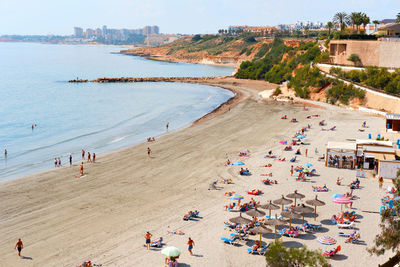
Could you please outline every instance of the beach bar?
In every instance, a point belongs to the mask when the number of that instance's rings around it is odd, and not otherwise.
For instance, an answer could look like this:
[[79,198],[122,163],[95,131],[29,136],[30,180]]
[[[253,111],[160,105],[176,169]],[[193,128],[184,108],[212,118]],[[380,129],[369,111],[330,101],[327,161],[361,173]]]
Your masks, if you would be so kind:
[[356,152],[356,143],[346,142],[336,142],[330,141],[327,145],[325,163],[325,167],[331,167],[344,168],[353,169],[355,168]]
[[400,132],[400,114],[388,114],[390,113],[386,114],[386,131],[391,131]]

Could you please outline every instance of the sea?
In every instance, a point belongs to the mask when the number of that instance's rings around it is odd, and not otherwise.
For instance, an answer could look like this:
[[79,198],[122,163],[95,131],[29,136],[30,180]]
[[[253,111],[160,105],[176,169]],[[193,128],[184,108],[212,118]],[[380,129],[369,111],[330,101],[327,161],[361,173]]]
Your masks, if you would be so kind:
[[[67,83],[72,79],[95,79],[101,77],[208,76],[223,76],[232,74],[234,68],[196,64],[174,63],[155,61],[117,53],[123,48],[115,46],[59,45],[28,43],[0,43],[0,182],[54,168],[54,157],[60,157],[63,166],[68,166],[68,156],[72,153],[73,163],[80,160],[81,149],[93,153],[98,157],[105,153],[121,149],[145,141],[149,137],[157,138],[165,132],[165,125],[169,121],[169,132],[188,126],[197,119],[210,112],[233,96],[232,92],[216,87],[192,84],[159,82],[153,83]],[[4,154],[6,148],[8,153]]]

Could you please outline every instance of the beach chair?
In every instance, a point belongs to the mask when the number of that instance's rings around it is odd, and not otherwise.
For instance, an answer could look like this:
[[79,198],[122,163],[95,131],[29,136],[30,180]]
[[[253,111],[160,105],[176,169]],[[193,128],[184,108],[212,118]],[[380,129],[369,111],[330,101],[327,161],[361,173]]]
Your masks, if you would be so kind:
[[240,238],[236,235],[230,238],[228,238],[222,237],[221,240],[225,243],[229,244],[234,245],[238,244],[238,239]]
[[226,222],[224,222],[225,226],[232,229],[236,228],[237,224]]
[[347,233],[339,232],[338,235],[344,237],[348,237],[346,238],[353,236],[354,236],[358,233],[357,232],[355,229],[352,233]]
[[249,254],[253,254],[264,255],[269,246],[270,245],[265,245],[267,246],[262,246],[262,247],[256,250],[251,249],[253,248],[248,248],[247,250]]
[[199,211],[195,211],[194,213],[193,211],[193,216],[194,218],[198,218],[199,216]]
[[217,189],[217,186],[216,188],[218,181],[217,179],[216,181],[215,181],[209,185],[209,186],[208,190],[215,189]]
[[354,227],[355,223],[353,222],[349,223],[351,224],[340,224],[338,223],[337,225],[339,229],[345,228],[346,229],[352,229]]
[[354,236],[350,236],[345,242],[347,243],[351,243],[354,244],[359,242],[360,235],[359,233]]
[[308,225],[311,229],[316,231],[320,229],[322,226],[321,224],[316,225],[318,224],[308,224]]
[[277,216],[272,215],[274,216],[267,216],[269,215],[265,216],[267,219],[282,219],[282,216],[281,215]]
[[162,247],[162,243],[163,239],[161,236],[158,240],[153,241],[150,245],[150,247]]
[[295,158],[290,159],[290,162],[296,162],[296,160],[297,156],[293,157]]
[[326,257],[330,257],[334,256],[341,250],[341,246],[339,245],[338,247],[333,250],[329,251],[326,251],[322,254]]
[[328,130],[333,131],[336,129],[336,126],[334,126]]

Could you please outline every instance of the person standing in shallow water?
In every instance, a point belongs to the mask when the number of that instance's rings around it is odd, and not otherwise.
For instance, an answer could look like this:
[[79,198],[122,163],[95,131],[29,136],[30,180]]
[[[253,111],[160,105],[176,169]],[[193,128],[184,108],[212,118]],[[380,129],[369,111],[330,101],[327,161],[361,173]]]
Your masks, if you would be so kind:
[[21,240],[22,239],[19,239],[15,246],[15,249],[19,250],[18,251],[18,256],[21,257],[21,252],[23,248],[23,244]]
[[69,155],[69,161],[71,167],[72,165],[72,154]]
[[94,153],[93,152],[92,159],[93,163],[94,163],[96,158],[96,154]]
[[166,125],[166,131],[168,131],[169,126],[169,122],[167,122]]
[[82,160],[86,159],[85,158],[85,151],[86,150],[82,149]]

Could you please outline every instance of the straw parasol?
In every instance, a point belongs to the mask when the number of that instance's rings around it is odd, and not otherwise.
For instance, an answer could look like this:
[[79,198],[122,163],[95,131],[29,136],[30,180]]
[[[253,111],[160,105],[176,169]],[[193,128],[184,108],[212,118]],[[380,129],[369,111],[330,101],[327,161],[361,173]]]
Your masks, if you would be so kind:
[[317,198],[317,194],[315,197],[315,199],[307,200],[306,203],[310,205],[315,207],[314,212],[314,220],[316,220],[316,207],[319,206],[324,206],[325,204],[326,203],[322,201]]
[[305,197],[305,195],[298,193],[296,189],[294,192],[294,193],[289,194],[285,197],[290,198],[294,198],[295,200],[295,204],[293,205],[296,205],[296,201],[297,199],[301,199]]
[[275,228],[275,241],[276,239],[276,235],[277,227],[278,225],[282,225],[286,224],[286,221],[278,219],[271,219],[273,220],[268,220],[265,222],[264,223],[264,224],[269,225],[273,225]]
[[[248,219],[241,216],[241,212],[240,215],[237,217],[236,217],[229,219],[230,222],[238,224],[241,226],[243,224],[247,224],[252,221]],[[239,231],[239,240],[240,238],[240,229]]]
[[334,203],[341,204],[341,211],[343,207],[343,204],[351,204],[353,201],[348,198],[344,196],[342,196],[335,198],[333,201]]
[[269,220],[271,217],[271,210],[274,210],[279,209],[279,206],[276,205],[272,203],[271,199],[268,204],[262,205],[257,206],[263,209],[268,209],[269,211]]
[[257,208],[253,209],[252,209],[246,212],[246,215],[257,217],[260,217],[265,215],[266,213],[257,209]]
[[260,234],[260,244],[261,246],[261,242],[262,234],[271,233],[272,231],[272,230],[266,227],[262,226],[258,226],[256,227],[251,229],[251,233],[252,232],[256,234]]
[[282,205],[282,211],[283,209],[283,205],[289,204],[293,202],[294,201],[285,198],[283,194],[282,197],[279,199],[273,201],[274,204]]
[[291,223],[292,219],[296,219],[301,218],[301,215],[297,213],[290,211],[285,211],[281,213],[282,216],[286,218],[289,218],[290,219],[290,223],[289,228],[291,227]]
[[307,206],[306,207],[303,203],[302,205],[294,207],[293,209],[294,211],[302,213],[303,221],[303,225],[304,223],[304,213],[309,213],[314,211],[314,208]]

